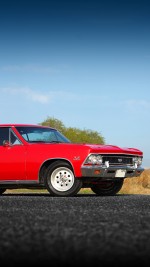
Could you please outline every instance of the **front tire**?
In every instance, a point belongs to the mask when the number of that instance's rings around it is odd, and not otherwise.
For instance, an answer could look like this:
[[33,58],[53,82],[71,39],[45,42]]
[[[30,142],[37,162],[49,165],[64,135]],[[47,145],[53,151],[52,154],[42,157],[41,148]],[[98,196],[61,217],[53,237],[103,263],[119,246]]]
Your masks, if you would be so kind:
[[98,195],[103,196],[105,196],[114,195],[118,193],[122,187],[123,183],[123,178],[122,180],[108,181],[102,181],[98,184],[94,184],[91,186],[91,190]]
[[54,196],[72,196],[77,194],[81,188],[82,186],[82,181],[79,179],[75,178],[73,171],[70,165],[66,162],[61,161],[57,161],[57,162],[52,163],[49,167],[47,171],[46,180],[46,187],[50,194]]

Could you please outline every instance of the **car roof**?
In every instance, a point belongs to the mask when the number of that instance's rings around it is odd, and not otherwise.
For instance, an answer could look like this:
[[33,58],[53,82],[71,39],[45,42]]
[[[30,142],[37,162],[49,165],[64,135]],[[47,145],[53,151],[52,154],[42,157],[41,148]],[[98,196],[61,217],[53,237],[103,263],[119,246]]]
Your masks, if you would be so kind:
[[28,124],[14,123],[8,123],[6,124],[0,124],[0,126],[35,126],[38,127],[36,126],[40,127],[42,125],[32,124]]
[[15,124],[9,123],[11,124],[0,124],[0,127],[38,127],[41,128],[39,127],[45,128],[49,128],[57,130],[55,128],[48,126],[39,125],[35,124],[21,124],[13,123]]

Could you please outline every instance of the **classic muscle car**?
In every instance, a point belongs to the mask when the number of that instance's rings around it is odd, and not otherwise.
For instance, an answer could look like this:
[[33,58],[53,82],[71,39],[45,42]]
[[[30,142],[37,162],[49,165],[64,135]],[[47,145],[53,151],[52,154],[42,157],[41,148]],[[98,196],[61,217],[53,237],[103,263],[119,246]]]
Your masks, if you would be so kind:
[[80,144],[72,143],[63,135],[57,130],[53,128],[37,125],[13,124],[0,124],[0,194],[4,193],[6,189],[25,188],[36,188],[47,189],[52,196],[72,196],[77,194],[81,188],[91,188],[94,193],[98,195],[113,195],[119,192],[123,184],[125,178],[140,176],[144,169],[143,170],[142,164],[143,152],[135,148],[121,148],[117,146],[96,144]]

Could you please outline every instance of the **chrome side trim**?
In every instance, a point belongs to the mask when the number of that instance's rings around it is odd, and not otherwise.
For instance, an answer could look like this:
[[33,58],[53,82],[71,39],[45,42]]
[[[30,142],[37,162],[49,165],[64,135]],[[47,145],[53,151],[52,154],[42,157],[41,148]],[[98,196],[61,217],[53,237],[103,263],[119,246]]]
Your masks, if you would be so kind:
[[34,181],[30,180],[26,181],[28,180],[0,180],[0,186],[1,184],[5,184],[20,185],[37,185],[40,183],[38,181]]

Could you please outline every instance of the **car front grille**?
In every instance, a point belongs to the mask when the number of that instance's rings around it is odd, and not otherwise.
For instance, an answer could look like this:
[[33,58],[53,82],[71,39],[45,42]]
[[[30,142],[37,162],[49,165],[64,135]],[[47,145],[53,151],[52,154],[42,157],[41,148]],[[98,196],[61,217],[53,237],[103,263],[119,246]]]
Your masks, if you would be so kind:
[[131,155],[126,155],[116,154],[114,155],[102,155],[103,160],[103,164],[105,164],[105,162],[109,162],[110,167],[111,166],[115,166],[117,165],[121,166],[124,165],[133,166],[133,156]]

